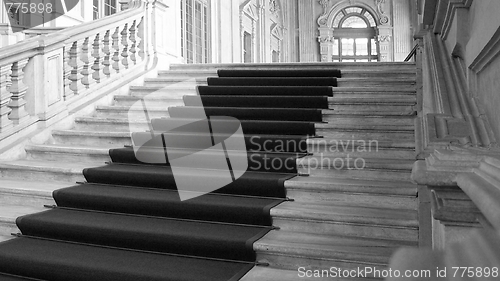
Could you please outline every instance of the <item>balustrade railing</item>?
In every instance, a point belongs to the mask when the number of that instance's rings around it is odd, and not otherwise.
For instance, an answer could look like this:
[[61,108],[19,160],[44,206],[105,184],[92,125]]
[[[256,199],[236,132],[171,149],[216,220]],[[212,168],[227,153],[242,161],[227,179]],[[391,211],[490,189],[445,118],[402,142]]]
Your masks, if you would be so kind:
[[40,121],[45,121],[64,111],[68,112],[81,100],[100,91],[107,86],[126,82],[148,71],[151,67],[156,55],[152,37],[155,33],[152,19],[155,12],[155,5],[164,5],[161,1],[138,0],[122,2],[122,12],[89,23],[34,37],[0,49],[0,141],[19,131]]

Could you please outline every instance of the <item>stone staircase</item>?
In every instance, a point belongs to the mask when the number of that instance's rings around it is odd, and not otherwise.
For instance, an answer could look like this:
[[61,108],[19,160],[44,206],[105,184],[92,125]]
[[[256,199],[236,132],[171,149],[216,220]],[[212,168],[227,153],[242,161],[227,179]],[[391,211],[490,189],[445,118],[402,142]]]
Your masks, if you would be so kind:
[[[410,182],[411,168],[415,160],[416,68],[413,63],[360,63],[356,64],[335,64],[343,72],[333,97],[329,98],[329,109],[324,111],[324,122],[316,124],[318,138],[308,139],[310,155],[298,160],[300,176],[286,182],[287,196],[295,201],[283,203],[271,210],[275,226],[279,227],[254,244],[258,261],[269,263],[269,267],[258,266],[247,274],[242,280],[293,280],[298,278],[297,268],[328,270],[332,267],[354,269],[367,267],[386,268],[392,253],[400,246],[417,246],[419,237],[417,187]],[[128,95],[115,95],[113,105],[97,106],[92,116],[77,117],[72,130],[54,130],[48,143],[27,145],[25,159],[0,162],[0,239],[9,239],[10,232],[16,232],[15,218],[24,214],[42,211],[44,204],[54,204],[51,195],[52,191],[84,180],[82,173],[83,168],[102,165],[109,160],[108,149],[130,144],[130,131],[143,131],[148,129],[148,125],[141,115],[142,111],[129,108],[142,96],[155,92],[162,94],[154,98],[155,108],[149,108],[150,118],[168,116],[168,106],[183,106],[183,96],[196,94],[195,85],[204,85],[208,76],[216,76],[216,67],[234,67],[234,65],[173,65],[169,71],[160,71],[158,77],[146,79],[144,86],[131,87]],[[353,165],[362,163],[362,169]],[[351,161],[350,166],[346,165],[347,159]]]

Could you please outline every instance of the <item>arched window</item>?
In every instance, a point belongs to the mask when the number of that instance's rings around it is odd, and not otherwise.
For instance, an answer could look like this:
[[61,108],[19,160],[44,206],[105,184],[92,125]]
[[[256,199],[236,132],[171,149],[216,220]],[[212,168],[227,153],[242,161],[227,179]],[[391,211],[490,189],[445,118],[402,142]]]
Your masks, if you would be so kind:
[[341,9],[334,18],[332,23],[334,40],[333,43],[333,61],[354,62],[361,62],[378,61],[378,56],[377,45],[375,40],[376,30],[375,31],[376,23],[375,18],[365,8],[355,6]]

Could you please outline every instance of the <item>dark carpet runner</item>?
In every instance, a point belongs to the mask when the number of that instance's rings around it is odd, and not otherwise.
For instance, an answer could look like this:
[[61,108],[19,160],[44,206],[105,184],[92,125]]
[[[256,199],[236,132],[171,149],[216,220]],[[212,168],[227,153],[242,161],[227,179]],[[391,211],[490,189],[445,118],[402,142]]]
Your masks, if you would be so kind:
[[[306,138],[315,134],[314,122],[321,122],[321,109],[328,107],[327,98],[341,73],[337,70],[218,70],[219,78],[208,78],[208,86],[197,87],[208,116],[232,116],[241,120],[247,152],[235,152],[232,156],[248,162],[249,168],[240,178],[213,192],[185,201],[180,201],[169,158],[195,151],[199,152],[201,148],[191,145],[201,138],[217,138],[217,135],[204,135],[188,126],[168,138],[173,143],[165,143],[166,147],[144,146],[141,151],[144,155],[168,159],[160,164],[141,163],[135,156],[133,148],[129,147],[109,150],[112,163],[102,167],[85,169],[84,175],[87,182],[55,191],[53,195],[57,205],[43,212],[17,218],[17,224],[22,233],[19,237],[0,244],[0,280],[44,280],[48,281],[129,280],[238,280],[256,264],[253,243],[273,229],[269,210],[287,199],[283,183],[297,174],[296,160],[307,152]],[[155,132],[173,134],[165,131],[173,125],[185,123],[196,109],[196,101],[188,95],[185,100],[187,106],[169,109],[171,118],[152,120],[151,125]],[[216,180],[220,173],[213,171],[208,175],[193,169],[187,172],[190,177],[202,177],[204,181]],[[210,157],[216,152],[207,150],[200,152]],[[136,134],[146,138],[152,131]]]

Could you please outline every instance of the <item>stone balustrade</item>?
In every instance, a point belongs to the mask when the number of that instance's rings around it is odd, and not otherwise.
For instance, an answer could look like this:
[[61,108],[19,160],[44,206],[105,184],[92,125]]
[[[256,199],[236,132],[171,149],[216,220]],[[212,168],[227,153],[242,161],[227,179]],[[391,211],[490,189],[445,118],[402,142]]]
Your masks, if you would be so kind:
[[156,59],[157,53],[153,36],[157,33],[154,21],[155,13],[164,11],[166,7],[161,1],[137,0],[122,2],[122,12],[86,24],[68,28],[51,33],[32,37],[16,44],[5,47],[0,50],[0,141],[10,137],[18,132],[38,123],[52,123],[62,119],[54,117],[66,116],[76,108],[97,95],[113,89],[109,86],[128,82],[151,69]]

